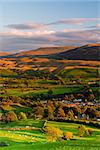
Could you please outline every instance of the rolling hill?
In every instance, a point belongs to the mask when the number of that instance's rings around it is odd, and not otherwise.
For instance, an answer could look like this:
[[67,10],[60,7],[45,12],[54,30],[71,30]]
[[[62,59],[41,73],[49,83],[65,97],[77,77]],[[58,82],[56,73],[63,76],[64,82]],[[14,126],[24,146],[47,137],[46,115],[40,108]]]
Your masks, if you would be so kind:
[[40,56],[48,56],[54,54],[58,54],[58,53],[73,49],[74,48],[76,48],[76,46],[60,46],[58,47],[42,47],[35,50],[29,50],[25,51],[27,50],[22,50],[18,53],[3,52],[0,52],[0,58],[15,58],[22,57],[20,58],[27,57],[33,57],[37,56],[35,57]]
[[88,45],[87,45],[75,48],[68,51],[62,52],[52,56],[55,58],[58,59],[63,59],[78,60],[93,60],[97,61],[100,60],[99,58],[100,52],[100,44],[90,44]]
[[75,46],[65,46],[61,47],[47,47],[39,48],[35,50],[23,51],[17,54],[16,53],[16,57],[21,56],[33,56],[46,55],[56,54],[62,52],[67,51],[65,50],[69,50],[75,48]]
[[31,69],[43,69],[47,68],[51,70],[52,67],[56,69],[57,66],[57,73],[59,69],[62,70],[62,68],[73,66],[85,66],[98,67],[99,65],[99,61],[98,63],[99,57],[99,52],[100,44],[90,44],[88,45],[77,47],[73,46],[55,47],[50,47],[40,48],[36,50],[23,51],[19,53],[15,54],[4,53],[0,55],[0,68],[18,69],[24,70]]
[[7,52],[1,52],[0,50],[0,56],[4,56],[11,55],[13,53]]
[[77,60],[93,60],[97,61],[99,60],[100,44],[89,44],[87,45],[82,46],[78,47],[74,46],[70,46],[54,47],[47,47],[39,48],[35,50],[23,51],[20,52],[15,54],[11,54],[7,52],[8,53],[0,53],[0,57],[3,58],[26,58],[24,57],[30,58],[41,57],[46,58],[44,57],[51,59],[60,59]]

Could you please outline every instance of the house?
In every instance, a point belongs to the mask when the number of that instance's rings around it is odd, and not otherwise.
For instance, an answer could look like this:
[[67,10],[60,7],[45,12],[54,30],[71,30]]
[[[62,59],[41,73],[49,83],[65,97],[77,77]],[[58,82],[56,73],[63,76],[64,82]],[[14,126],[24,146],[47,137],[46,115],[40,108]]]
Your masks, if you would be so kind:
[[76,99],[72,102],[82,102],[82,99]]

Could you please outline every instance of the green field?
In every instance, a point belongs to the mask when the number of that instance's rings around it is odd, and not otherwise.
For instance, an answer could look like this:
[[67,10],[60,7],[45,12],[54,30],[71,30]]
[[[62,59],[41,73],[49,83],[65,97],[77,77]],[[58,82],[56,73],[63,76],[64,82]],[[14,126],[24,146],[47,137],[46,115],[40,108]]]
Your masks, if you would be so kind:
[[[62,94],[66,93],[70,94],[71,93],[81,92],[84,87],[84,85],[88,85],[88,82],[94,82],[98,83],[98,81],[96,81],[100,78],[98,76],[99,74],[97,69],[87,68],[74,68],[72,69],[64,69],[57,73],[57,76],[51,73],[47,73],[39,71],[36,72],[32,71],[28,71],[18,74],[19,73],[15,70],[11,70],[7,69],[0,70],[1,75],[0,80],[0,96],[4,97],[7,96],[12,96],[23,97],[32,96],[40,94],[48,95],[48,90],[51,89],[52,89],[54,95],[58,94]],[[97,92],[96,87],[92,87],[93,91],[96,92]],[[55,78],[58,76],[58,79]],[[80,80],[78,83],[77,80]],[[62,80],[63,82],[60,81]],[[45,74],[45,78],[44,76]],[[73,82],[74,80],[74,84]]]
[[[21,148],[24,148],[26,150],[99,150],[100,147],[99,142],[100,142],[99,138],[100,130],[96,128],[93,128],[94,131],[92,136],[84,137],[78,137],[77,132],[78,132],[77,127],[78,129],[79,124],[72,123],[68,123],[49,121],[48,120],[47,125],[60,128],[62,131],[66,131],[73,132],[74,138],[73,136],[73,140],[69,140],[53,142],[52,143],[47,141],[46,135],[42,131],[38,130],[15,130],[10,131],[10,129],[17,127],[17,128],[22,127],[28,126],[37,128],[41,128],[43,126],[43,122],[45,121],[36,121],[31,119],[26,121],[14,123],[15,122],[9,123],[7,124],[9,125],[3,124],[0,125],[0,128],[1,126],[2,130],[0,130],[0,141],[5,141],[8,145],[9,146],[1,147],[0,146],[1,150],[21,150]],[[89,127],[87,126],[87,128],[91,128]],[[4,129],[2,128],[7,127]],[[7,130],[5,129],[8,128]]]
[[[89,86],[89,89],[95,94],[95,98],[98,102],[99,98],[98,86],[99,88],[98,81],[98,73],[97,69],[81,68],[76,68],[72,69],[66,69],[61,71],[55,75],[51,73],[47,72],[47,73],[40,71],[35,72],[33,71],[28,71],[23,73],[12,70],[0,70],[1,75],[0,80],[0,92],[1,102],[2,106],[0,112],[4,114],[5,113],[9,113],[9,111],[13,111],[18,116],[20,112],[24,112],[28,118],[32,118],[24,121],[17,121],[5,123],[0,121],[0,142],[5,142],[6,146],[0,147],[1,150],[21,150],[22,148],[26,150],[100,150],[100,139],[99,141],[100,130],[92,127],[86,126],[86,128],[93,128],[93,133],[91,136],[79,137],[78,134],[78,128],[79,124],[73,123],[58,122],[52,121],[47,121],[47,125],[53,127],[60,128],[64,132],[72,132],[74,136],[72,140],[64,140],[53,142],[48,142],[46,134],[42,129],[45,121],[41,120],[33,120],[34,116],[34,111],[36,101],[37,102],[37,106],[42,106],[38,102],[44,100],[49,100],[49,96],[58,95],[62,94],[67,93],[69,100],[73,101],[70,99],[71,94],[75,95],[74,99],[77,98],[77,93],[84,95],[85,86]],[[42,109],[47,111],[46,107],[47,104],[43,104]],[[93,85],[88,84],[88,82],[93,82]],[[99,108],[93,108],[98,112]],[[55,104],[55,114],[57,107]],[[50,95],[50,89],[53,93]],[[52,99],[54,100],[58,99],[57,98]],[[31,112],[32,114],[33,116],[31,116]],[[88,97],[85,98],[88,99]]]
[[83,78],[87,78],[98,77],[98,73],[99,74],[97,69],[85,68],[76,68],[72,69],[65,69],[60,72],[59,73],[60,76],[64,77],[73,76],[73,77],[78,76]]

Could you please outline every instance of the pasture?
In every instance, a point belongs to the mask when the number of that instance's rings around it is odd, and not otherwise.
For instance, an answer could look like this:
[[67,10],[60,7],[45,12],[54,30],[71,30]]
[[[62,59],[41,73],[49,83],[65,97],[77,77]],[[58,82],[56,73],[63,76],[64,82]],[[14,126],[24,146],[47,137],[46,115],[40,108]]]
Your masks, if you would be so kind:
[[[92,128],[94,130],[93,135],[84,137],[79,137],[77,134],[78,130],[77,129],[79,125],[80,124],[60,122],[50,121],[47,122],[47,125],[59,128],[64,132],[66,131],[73,132],[74,138],[73,136],[73,140],[68,140],[53,142],[48,142],[46,135],[42,130],[40,130],[43,126],[44,121],[33,120],[31,119],[26,121],[14,123],[8,123],[8,125],[4,124],[1,124],[0,127],[1,127],[0,132],[0,142],[5,142],[8,146],[1,147],[0,146],[1,150],[19,150],[22,148],[26,150],[65,150],[99,150],[100,146],[99,141],[100,130],[96,128]],[[13,129],[16,127],[19,128],[25,127],[28,129],[20,130],[10,130]],[[28,130],[29,127],[33,127],[38,129],[36,130]],[[90,128],[91,127],[85,126],[88,128]]]

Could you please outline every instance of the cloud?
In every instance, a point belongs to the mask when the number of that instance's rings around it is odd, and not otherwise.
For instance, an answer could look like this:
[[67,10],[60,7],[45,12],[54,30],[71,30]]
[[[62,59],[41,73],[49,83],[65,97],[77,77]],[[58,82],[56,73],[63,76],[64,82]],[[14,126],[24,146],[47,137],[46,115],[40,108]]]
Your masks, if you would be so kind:
[[68,41],[70,41],[72,45],[82,45],[92,43],[98,43],[100,40],[100,36],[99,38],[100,31],[97,29],[86,30],[84,29],[85,30],[70,31],[63,31],[56,33],[56,36],[62,38],[62,41],[64,41],[64,43],[68,43]]
[[91,22],[95,22],[100,21],[100,18],[74,18],[70,19],[64,19],[54,22],[48,24],[48,25],[61,24],[73,24],[76,25],[74,24],[78,25],[82,25],[84,23]]
[[[1,32],[0,35],[0,46],[1,44],[0,50],[5,50],[14,51],[12,50],[35,49],[41,47],[45,47],[46,45],[51,46],[55,46],[74,45],[82,45],[90,43],[98,43],[100,40],[99,36],[100,32],[99,30],[100,26],[99,22],[100,18],[74,18],[70,19],[65,19],[59,20],[55,22],[46,23],[34,23],[16,24],[12,24],[7,26],[7,27],[11,28],[5,31],[7,32]],[[48,28],[46,27],[54,25],[59,25],[62,24],[66,24],[70,25],[70,24],[74,25],[78,25],[78,28],[75,26],[77,28],[68,29],[69,28],[62,29],[64,30],[55,31],[55,28],[51,30]],[[83,29],[83,25],[81,28],[79,26],[81,25],[88,22],[93,22],[93,26],[86,27],[86,25]]]
[[88,28],[95,28],[99,29],[100,28],[100,24],[98,22],[97,24],[93,26],[89,26]]
[[65,24],[70,25],[70,24],[73,25],[83,25],[84,23],[91,22],[96,22],[100,21],[100,18],[73,18],[69,19],[62,19],[54,22],[46,23],[30,23],[16,24],[12,24],[5,26],[11,29],[26,30],[40,29],[48,26],[57,25]]
[[11,24],[6,26],[9,28],[14,29],[25,30],[29,30],[33,29],[42,28],[44,27],[44,24],[40,23],[26,23],[22,24]]
[[16,36],[21,37],[27,37],[40,36],[44,36],[49,35],[55,33],[55,31],[51,30],[47,31],[47,30],[40,31],[40,30],[34,32],[30,31],[26,31],[26,32],[14,29],[15,30],[13,30],[6,32],[2,32],[1,31],[0,36],[5,37],[15,37],[13,36],[18,37]]
[[45,47],[46,45],[51,46],[56,46],[73,45],[82,45],[90,43],[98,43],[100,40],[99,36],[100,32],[98,28],[88,29],[88,30],[84,28],[85,29],[65,29],[61,31],[46,30],[30,31],[12,30],[8,32],[4,32],[0,33],[0,39],[1,45],[0,50],[5,50],[12,51],[16,50],[16,51],[24,49],[35,49],[41,47]]
[[54,41],[54,44],[57,38],[52,35],[56,32],[55,31],[49,30],[50,31],[45,30],[41,31],[37,30],[39,31],[33,31],[35,32],[31,31],[32,32],[26,31],[26,32],[18,30],[12,30],[8,32],[4,32],[0,33],[0,37],[1,41],[0,39],[1,44],[0,45],[1,45],[0,49],[3,50],[13,50],[17,49],[15,50],[20,49],[18,50],[23,49],[34,49],[40,47],[44,45],[44,46],[47,45],[52,45],[50,46],[54,45],[53,43]]

